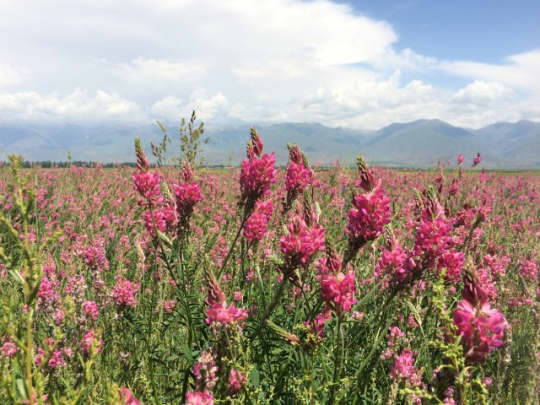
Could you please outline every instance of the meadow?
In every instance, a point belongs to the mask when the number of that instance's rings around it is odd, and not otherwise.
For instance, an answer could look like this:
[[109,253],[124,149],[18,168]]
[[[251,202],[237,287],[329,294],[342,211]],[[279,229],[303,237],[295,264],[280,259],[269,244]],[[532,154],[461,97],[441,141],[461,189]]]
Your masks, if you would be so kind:
[[540,349],[539,298],[540,174],[532,172],[501,173],[482,171],[480,156],[432,171],[396,170],[368,167],[360,157],[356,169],[335,166],[324,170],[311,166],[299,147],[290,144],[287,169],[279,169],[257,132],[251,131],[242,167],[217,171],[186,164],[181,168],[150,165],[139,140],[136,145],[137,168],[119,167],[20,168],[16,156],[0,170],[0,404],[438,404],[539,404]]

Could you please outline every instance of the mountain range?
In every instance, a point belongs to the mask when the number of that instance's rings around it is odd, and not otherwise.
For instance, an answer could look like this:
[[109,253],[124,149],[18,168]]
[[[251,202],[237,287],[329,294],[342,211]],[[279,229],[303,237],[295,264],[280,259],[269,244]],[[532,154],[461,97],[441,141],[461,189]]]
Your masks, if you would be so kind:
[[[479,129],[470,129],[453,126],[441,120],[418,120],[406,123],[395,123],[375,131],[334,128],[315,123],[285,123],[256,125],[264,142],[266,152],[275,151],[277,162],[283,165],[287,160],[287,143],[296,143],[304,150],[312,163],[327,164],[340,160],[345,165],[353,163],[357,154],[361,153],[372,164],[397,167],[434,167],[438,161],[455,163],[457,155],[462,153],[470,164],[478,151],[483,157],[482,167],[505,169],[540,169],[540,123],[529,121],[495,123]],[[66,161],[69,150],[74,160],[109,162],[131,162],[135,160],[133,140],[138,135],[149,152],[150,142],[157,143],[162,139],[162,132],[157,125],[130,126],[126,125],[14,125],[0,124],[0,160],[5,160],[8,153],[22,154],[29,161]],[[237,164],[245,155],[245,145],[249,137],[249,124],[220,129],[209,129],[205,133],[211,140],[204,147],[205,162],[209,164]],[[178,129],[170,125],[167,132],[174,141],[168,148],[172,155],[179,155]]]

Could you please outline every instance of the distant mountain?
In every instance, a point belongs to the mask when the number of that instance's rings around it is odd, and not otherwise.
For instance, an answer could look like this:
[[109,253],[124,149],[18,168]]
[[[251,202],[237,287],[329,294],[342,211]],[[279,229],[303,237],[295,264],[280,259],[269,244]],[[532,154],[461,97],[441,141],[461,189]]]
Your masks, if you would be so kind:
[[[276,151],[277,163],[285,163],[287,159],[286,143],[298,143],[313,163],[327,164],[339,160],[345,164],[352,164],[360,151],[370,163],[389,166],[428,167],[436,165],[438,161],[453,163],[460,152],[470,161],[477,151],[483,155],[482,167],[495,168],[540,168],[540,123],[527,121],[497,123],[475,130],[457,127],[439,120],[418,120],[406,123],[395,123],[376,131],[367,131],[328,127],[315,123],[285,123],[256,125],[263,138],[266,151]],[[106,162],[134,161],[133,140],[138,135],[149,151],[150,142],[158,143],[163,136],[157,125],[135,126],[110,125],[94,126],[72,125],[56,126],[0,125],[0,159],[5,159],[8,153],[22,154],[29,160],[42,160],[65,161],[69,150],[74,160],[90,160]],[[239,125],[235,127],[206,131],[211,141],[204,148],[207,162],[211,164],[236,164],[244,157],[246,141],[249,137],[249,125]],[[179,149],[177,128],[172,127],[167,129],[174,142],[168,147],[175,155]]]

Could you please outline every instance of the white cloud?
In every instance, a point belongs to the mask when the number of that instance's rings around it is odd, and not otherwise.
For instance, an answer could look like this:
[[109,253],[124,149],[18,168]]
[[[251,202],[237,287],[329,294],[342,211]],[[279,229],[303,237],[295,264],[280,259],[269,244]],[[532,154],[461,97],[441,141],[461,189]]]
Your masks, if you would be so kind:
[[[70,121],[130,120],[137,121],[159,119],[177,122],[195,109],[201,119],[224,123],[228,121],[316,121],[330,125],[375,128],[397,121],[407,121],[420,118],[439,118],[455,124],[477,126],[508,118],[537,119],[540,96],[540,82],[536,77],[540,67],[540,50],[510,56],[500,64],[489,64],[472,61],[443,61],[407,48],[398,49],[398,34],[389,23],[360,15],[349,6],[326,0],[270,0],[266,1],[240,0],[134,0],[129,3],[104,0],[69,1],[65,0],[20,0],[12,3],[0,2],[3,33],[0,42],[5,58],[17,65],[0,64],[0,115],[2,119]],[[446,90],[430,80],[440,80],[445,75],[461,76],[470,80],[462,89]]]
[[540,80],[538,80],[538,72],[540,72],[540,48],[529,52],[513,55],[506,58],[505,63],[501,64],[490,64],[466,61],[445,62],[441,62],[440,68],[449,73],[469,78],[499,82],[509,86],[536,92],[537,96],[540,91]]
[[12,120],[16,121],[25,120],[41,120],[47,122],[58,122],[64,119],[73,119],[84,122],[102,120],[136,121],[142,119],[140,108],[134,103],[121,97],[116,94],[98,90],[94,96],[83,90],[77,89],[71,93],[63,97],[56,95],[41,95],[35,92],[20,92],[8,94],[0,94],[0,109],[3,113],[3,121]]
[[14,85],[18,84],[22,81],[24,76],[26,72],[19,68],[16,68],[8,64],[4,64],[0,63],[0,87],[5,87]]

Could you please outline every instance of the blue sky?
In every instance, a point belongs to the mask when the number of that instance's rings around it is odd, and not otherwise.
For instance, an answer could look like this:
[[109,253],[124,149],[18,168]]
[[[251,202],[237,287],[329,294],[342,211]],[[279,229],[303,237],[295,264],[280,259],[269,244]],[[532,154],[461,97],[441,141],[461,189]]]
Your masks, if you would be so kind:
[[540,23],[540,1],[408,1],[256,0],[78,0],[0,0],[0,124],[144,124],[157,119],[175,123],[195,109],[208,126],[221,126],[244,122],[317,122],[331,126],[374,129],[396,122],[437,118],[458,125],[476,128],[499,121],[540,120]]
[[484,0],[474,1],[454,0],[450,1],[420,0],[393,1],[389,0],[365,1],[352,1],[339,1],[351,5],[357,13],[389,21],[399,35],[399,46],[412,48],[420,54],[429,55],[443,59],[474,60],[490,63],[499,63],[508,55],[521,53],[540,47],[540,1],[520,1]]

